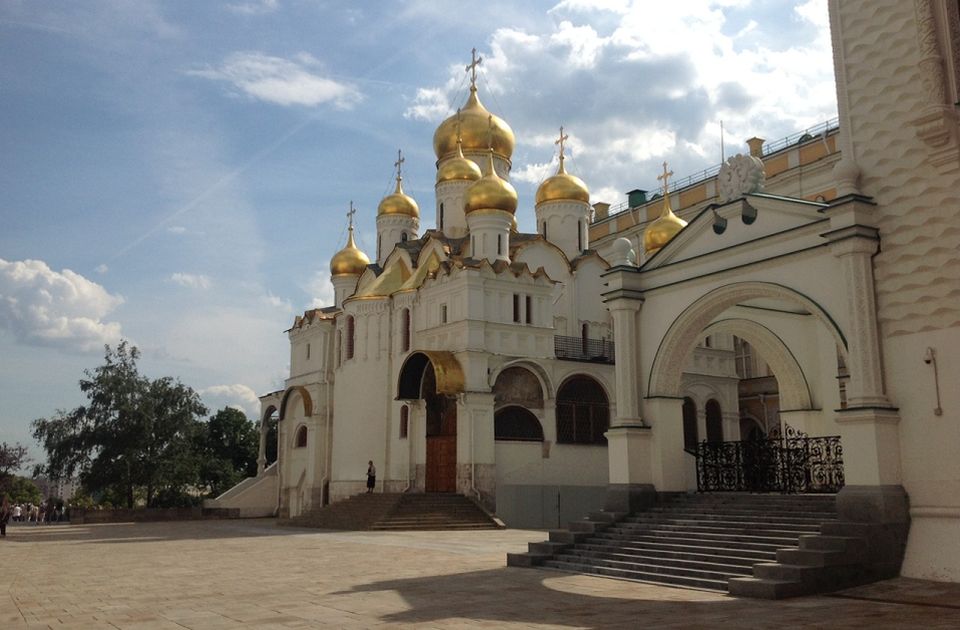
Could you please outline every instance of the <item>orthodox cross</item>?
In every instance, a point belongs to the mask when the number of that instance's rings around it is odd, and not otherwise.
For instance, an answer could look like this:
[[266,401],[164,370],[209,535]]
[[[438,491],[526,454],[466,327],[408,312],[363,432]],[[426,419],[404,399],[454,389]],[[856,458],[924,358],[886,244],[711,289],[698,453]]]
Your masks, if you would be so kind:
[[477,52],[476,48],[472,48],[472,62],[466,66],[465,70],[471,73],[471,89],[476,89],[476,71],[477,67],[482,63],[483,58],[477,56]]
[[349,223],[349,228],[347,229],[353,230],[353,219],[355,212],[356,214],[356,209],[354,208],[352,200],[350,202],[350,208],[347,214]]
[[396,176],[398,180],[402,179],[402,165],[405,160],[402,156],[402,151],[398,148],[398,160],[394,164],[397,170],[397,174]]
[[671,171],[668,172],[667,167],[667,162],[663,162],[663,174],[658,176],[657,175],[657,179],[663,181],[663,196],[666,197],[669,191],[668,186],[668,180],[674,173]]
[[560,128],[560,136],[555,142],[556,145],[559,145],[559,160],[562,166],[565,158],[564,151],[565,141],[569,139],[569,135],[565,135],[562,125]]

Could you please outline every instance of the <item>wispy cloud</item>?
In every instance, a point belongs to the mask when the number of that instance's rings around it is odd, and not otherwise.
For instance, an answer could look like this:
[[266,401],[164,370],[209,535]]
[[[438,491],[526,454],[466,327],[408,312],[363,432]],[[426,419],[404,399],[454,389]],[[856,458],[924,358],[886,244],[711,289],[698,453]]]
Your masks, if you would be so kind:
[[106,322],[102,319],[124,301],[122,297],[110,294],[104,287],[68,269],[57,273],[41,260],[7,261],[0,258],[0,326],[11,330],[20,342],[85,351],[100,349],[105,344],[115,344],[121,339],[121,325],[116,322]]
[[226,6],[228,10],[238,14],[250,16],[261,15],[275,12],[279,7],[279,0],[250,0],[243,2],[228,3]]
[[187,229],[183,226],[178,225],[168,226],[166,231],[171,234],[175,234],[178,235],[186,233]]
[[169,277],[169,281],[186,288],[195,289],[200,289],[204,290],[208,289],[213,285],[211,280],[207,275],[176,272]]
[[229,55],[220,66],[188,71],[190,75],[228,83],[238,92],[250,98],[279,105],[314,107],[327,104],[343,109],[350,109],[363,98],[361,92],[353,85],[322,76],[317,73],[320,63],[308,53],[301,53],[290,59],[272,56],[259,52],[238,52]]
[[255,419],[259,414],[259,402],[256,392],[248,386],[243,384],[220,384],[201,389],[198,393],[210,409],[211,414],[225,406],[236,408]]
[[95,269],[95,271],[99,274],[106,274],[109,270],[109,269],[108,265],[104,264],[99,264]]
[[316,272],[307,283],[304,289],[311,297],[310,308],[319,308],[333,305],[335,301],[335,291],[328,272],[326,270]]

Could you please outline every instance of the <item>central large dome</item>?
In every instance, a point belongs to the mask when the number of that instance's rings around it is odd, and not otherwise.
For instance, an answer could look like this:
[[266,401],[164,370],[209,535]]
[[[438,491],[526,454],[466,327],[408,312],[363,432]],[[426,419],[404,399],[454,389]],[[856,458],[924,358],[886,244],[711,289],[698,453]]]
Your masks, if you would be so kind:
[[[486,151],[490,148],[499,156],[510,159],[515,146],[515,137],[513,131],[505,121],[489,112],[478,99],[476,87],[471,86],[468,101],[460,111],[459,121],[463,152]],[[433,142],[436,157],[440,159],[455,152],[457,147],[457,136],[458,116],[455,114],[442,122],[435,132]],[[489,128],[492,115],[492,130]]]

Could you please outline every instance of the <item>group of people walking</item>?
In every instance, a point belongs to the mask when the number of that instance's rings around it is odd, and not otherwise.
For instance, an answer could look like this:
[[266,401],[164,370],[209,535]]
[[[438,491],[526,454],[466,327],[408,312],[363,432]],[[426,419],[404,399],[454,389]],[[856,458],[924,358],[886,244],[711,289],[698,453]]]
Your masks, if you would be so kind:
[[55,504],[52,500],[38,505],[28,503],[11,505],[8,498],[4,496],[0,505],[0,537],[6,537],[6,525],[11,521],[38,524],[47,524],[68,520],[63,503]]

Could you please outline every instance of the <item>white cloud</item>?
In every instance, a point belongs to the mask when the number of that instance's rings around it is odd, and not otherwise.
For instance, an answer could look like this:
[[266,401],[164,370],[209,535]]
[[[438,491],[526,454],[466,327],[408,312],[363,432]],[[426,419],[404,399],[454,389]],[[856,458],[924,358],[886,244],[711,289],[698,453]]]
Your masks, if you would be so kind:
[[[616,203],[632,188],[655,189],[663,160],[680,178],[720,163],[719,120],[724,121],[728,154],[747,149],[738,143],[756,134],[772,141],[836,116],[836,108],[826,2],[811,0],[761,14],[745,15],[746,0],[694,0],[664,5],[613,0],[565,0],[555,5],[536,31],[502,27],[493,33],[483,54],[480,85],[484,105],[507,120],[518,136],[512,175],[518,182],[536,184],[549,174],[548,163],[556,160],[553,140],[561,123],[571,135],[568,170],[586,180],[595,200]],[[438,121],[462,102],[456,95],[464,77],[462,65],[456,65],[441,85],[420,86],[405,116]],[[614,198],[600,197],[612,190],[622,191]]]
[[178,225],[175,225],[165,228],[168,233],[180,235],[186,233],[187,229],[183,226]]
[[328,272],[324,271],[317,271],[304,288],[311,297],[310,308],[319,308],[333,305],[335,301],[335,291]]
[[412,104],[404,111],[404,117],[417,120],[424,120],[430,122],[438,122],[446,118],[451,109],[446,90],[439,88],[419,88]]
[[212,285],[211,279],[207,276],[200,274],[181,273],[177,272],[170,276],[169,281],[186,288],[208,290]]
[[355,86],[316,74],[317,60],[306,53],[300,53],[291,60],[255,52],[237,52],[228,56],[220,66],[188,71],[190,75],[228,83],[241,93],[251,98],[285,106],[301,106],[312,107],[329,103],[339,108],[350,109],[363,97]]
[[268,293],[261,297],[261,302],[272,308],[276,309],[287,315],[294,313],[294,309],[290,301],[281,298],[270,293]]
[[95,268],[95,272],[99,274],[105,274],[109,271],[109,267],[105,264],[100,264]]
[[121,338],[121,325],[116,322],[104,322],[103,318],[125,301],[122,297],[110,294],[104,287],[68,269],[58,272],[52,270],[45,262],[37,260],[11,261],[0,259],[0,326],[12,331],[19,341],[38,345],[57,346],[84,351],[100,349],[105,344],[117,344]]
[[226,5],[229,10],[235,13],[243,15],[261,15],[274,12],[279,8],[279,0],[249,0],[245,2],[230,3]]
[[242,411],[252,418],[258,418],[260,407],[258,397],[255,391],[247,385],[241,384],[223,384],[203,388],[198,392],[212,414],[224,406],[232,407]]

